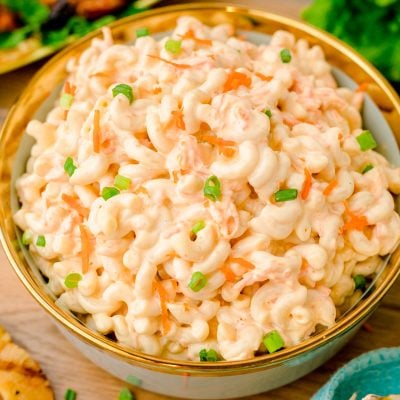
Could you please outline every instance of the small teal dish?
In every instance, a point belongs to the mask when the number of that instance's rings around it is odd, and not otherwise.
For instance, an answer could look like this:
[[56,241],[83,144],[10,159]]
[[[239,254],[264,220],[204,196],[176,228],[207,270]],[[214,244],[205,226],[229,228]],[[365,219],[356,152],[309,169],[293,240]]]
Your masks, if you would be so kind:
[[382,396],[400,393],[400,347],[384,348],[368,352],[354,359],[338,370],[324,386],[313,396],[311,400],[349,400],[354,393],[357,393],[357,400],[361,399],[368,394],[376,394]]

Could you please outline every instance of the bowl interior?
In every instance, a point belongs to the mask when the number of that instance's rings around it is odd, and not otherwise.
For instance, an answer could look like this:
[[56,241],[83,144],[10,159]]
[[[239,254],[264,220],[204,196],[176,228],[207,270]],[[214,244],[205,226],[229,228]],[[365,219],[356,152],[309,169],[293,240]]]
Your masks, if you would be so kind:
[[[69,311],[59,309],[54,303],[55,297],[47,288],[43,278],[28,251],[21,245],[16,245],[15,238],[20,242],[20,236],[11,216],[20,206],[15,192],[15,180],[23,173],[33,142],[31,138],[24,134],[26,125],[32,117],[43,120],[50,109],[61,88],[62,82],[65,78],[65,64],[70,57],[79,54],[89,45],[91,40],[96,34],[92,34],[88,38],[81,40],[52,59],[33,79],[9,114],[3,127],[0,143],[0,188],[3,201],[0,206],[2,241],[8,257],[19,277],[38,302],[54,317],[66,327],[80,336],[85,340],[101,348],[118,354],[122,357],[127,357],[130,361],[155,362],[177,367],[184,366],[197,369],[220,368],[225,364],[227,368],[250,366],[259,367],[265,365],[266,361],[271,365],[300,354],[317,346],[354,325],[372,310],[390,287],[399,273],[399,250],[392,255],[375,291],[333,327],[314,336],[301,344],[274,354],[259,357],[253,360],[237,362],[222,362],[217,365],[209,365],[192,362],[177,362],[144,355],[132,349],[128,349],[90,330]],[[290,30],[298,38],[305,38],[313,44],[319,43],[325,52],[328,60],[333,66],[333,73],[339,85],[354,89],[362,82],[369,81],[371,90],[364,103],[363,112],[364,127],[372,131],[379,144],[379,151],[387,157],[392,164],[400,166],[400,156],[396,140],[400,134],[400,103],[395,93],[375,69],[361,59],[349,48],[330,36],[304,24],[285,18],[266,13],[234,7],[227,7],[208,4],[207,6],[192,5],[169,7],[116,22],[112,26],[114,36],[118,41],[129,42],[133,40],[135,30],[142,26],[148,26],[157,36],[161,36],[175,25],[176,18],[182,15],[193,15],[209,25],[213,25],[224,22],[231,22],[246,35],[247,39],[255,43],[266,43],[271,33],[278,29]]]

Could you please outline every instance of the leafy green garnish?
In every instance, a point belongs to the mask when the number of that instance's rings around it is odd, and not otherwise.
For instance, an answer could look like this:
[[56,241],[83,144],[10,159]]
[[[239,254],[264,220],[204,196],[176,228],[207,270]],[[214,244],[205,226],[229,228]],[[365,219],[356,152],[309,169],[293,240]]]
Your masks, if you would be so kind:
[[20,28],[15,30],[11,32],[8,32],[0,33],[0,49],[7,49],[16,47],[19,43],[26,39],[28,36],[32,31],[32,29],[28,26],[26,27]]
[[333,34],[349,44],[362,54],[374,64],[391,80],[400,81],[400,0],[367,0],[363,1],[355,0],[314,0],[313,4],[303,11],[302,17],[309,22]]

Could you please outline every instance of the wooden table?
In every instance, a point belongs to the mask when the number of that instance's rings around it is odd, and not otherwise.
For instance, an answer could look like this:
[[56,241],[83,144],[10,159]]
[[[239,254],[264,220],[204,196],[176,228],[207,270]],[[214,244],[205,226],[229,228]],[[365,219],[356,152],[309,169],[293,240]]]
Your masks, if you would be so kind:
[[[9,265],[2,250],[0,250],[0,322],[12,335],[17,343],[25,347],[41,364],[55,391],[57,399],[62,399],[66,388],[70,387],[78,391],[78,400],[106,400],[117,399],[119,391],[125,384],[99,368],[86,359],[60,334],[51,320],[27,292],[19,281]],[[398,281],[370,320],[373,329],[371,333],[363,329],[356,336],[342,351],[323,366],[296,382],[271,392],[250,397],[246,400],[286,400],[291,399],[302,400],[309,399],[329,378],[334,371],[348,361],[366,351],[382,347],[400,345],[400,295],[400,282]],[[18,95],[28,80],[41,63],[38,63],[0,77],[0,118]],[[299,16],[299,10],[308,2],[305,0],[269,0],[267,10],[295,17]],[[169,398],[136,389],[133,390],[138,400],[164,400]],[[245,2],[249,6],[266,8],[266,0]]]

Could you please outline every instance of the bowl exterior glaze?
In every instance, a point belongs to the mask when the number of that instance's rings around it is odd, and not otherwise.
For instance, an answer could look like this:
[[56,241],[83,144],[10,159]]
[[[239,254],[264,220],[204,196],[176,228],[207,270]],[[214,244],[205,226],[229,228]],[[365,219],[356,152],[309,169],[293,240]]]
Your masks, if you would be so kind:
[[357,332],[364,321],[360,321],[345,332],[337,336],[332,340],[308,352],[299,355],[285,362],[280,363],[270,368],[248,373],[239,370],[229,375],[216,373],[203,376],[191,376],[190,373],[174,374],[149,370],[135,364],[131,364],[120,358],[100,350],[86,343],[59,324],[57,325],[63,335],[91,361],[118,378],[143,389],[165,395],[186,399],[214,399],[218,400],[244,397],[272,390],[285,385],[298,379],[319,367],[340,350]]
[[[65,66],[69,59],[78,55],[90,45],[91,39],[101,33],[94,33],[70,46],[52,59],[36,74],[9,113],[2,129],[0,141],[0,238],[10,263],[22,282],[37,301],[53,318],[62,331],[87,357],[106,370],[124,380],[133,375],[145,389],[177,397],[219,399],[244,396],[272,389],[297,379],[319,366],[340,349],[355,333],[361,324],[373,311],[394,282],[400,272],[400,249],[395,251],[372,293],[332,327],[295,346],[249,360],[213,363],[169,360],[143,354],[133,349],[129,349],[89,329],[71,313],[56,306],[54,296],[48,291],[38,270],[29,265],[26,256],[18,244],[18,232],[12,218],[12,206],[15,207],[15,191],[11,180],[17,170],[22,171],[24,166],[14,162],[28,122],[66,77]],[[273,14],[245,8],[212,3],[202,3],[166,7],[121,20],[111,25],[114,37],[119,42],[132,41],[135,37],[135,29],[146,26],[154,33],[169,31],[181,15],[192,15],[210,25],[229,22],[241,30],[270,34],[279,29],[289,30],[298,38],[305,38],[312,44],[319,44],[323,49],[330,63],[367,89],[369,95],[379,107],[391,129],[397,142],[400,137],[400,100],[395,92],[377,70],[347,46],[335,38],[306,24]]]

